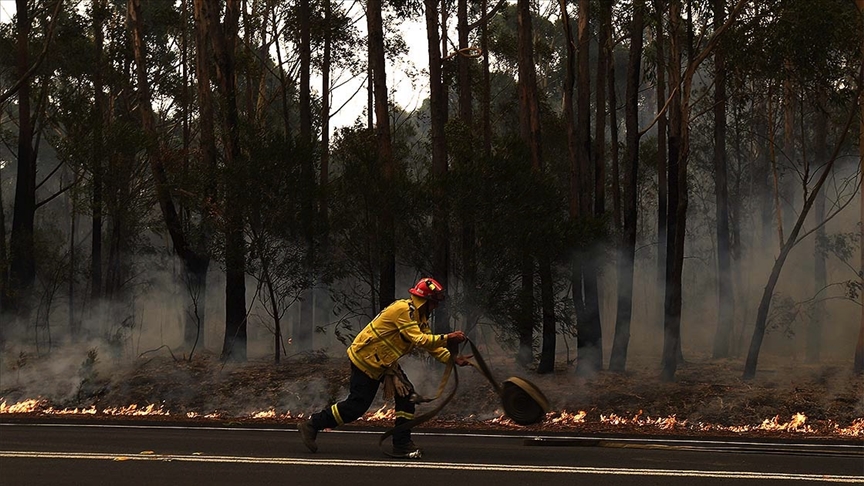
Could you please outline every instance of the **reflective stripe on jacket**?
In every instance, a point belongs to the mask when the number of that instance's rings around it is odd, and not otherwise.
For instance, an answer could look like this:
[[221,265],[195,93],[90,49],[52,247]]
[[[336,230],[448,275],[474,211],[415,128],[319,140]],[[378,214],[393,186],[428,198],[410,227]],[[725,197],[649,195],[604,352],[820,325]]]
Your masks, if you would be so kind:
[[413,296],[411,298],[397,300],[379,313],[356,337],[347,351],[348,357],[356,366],[373,379],[380,379],[384,372],[400,358],[416,347],[424,348],[440,361],[445,363],[450,359],[450,354],[446,347],[446,334],[432,334],[427,318],[416,310],[426,301]]

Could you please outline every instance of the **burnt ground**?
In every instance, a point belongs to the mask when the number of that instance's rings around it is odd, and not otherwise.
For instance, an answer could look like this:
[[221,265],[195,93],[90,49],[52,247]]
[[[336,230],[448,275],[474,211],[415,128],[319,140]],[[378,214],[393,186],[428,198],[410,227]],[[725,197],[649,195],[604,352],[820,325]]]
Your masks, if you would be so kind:
[[[497,383],[510,376],[521,376],[538,386],[549,399],[552,410],[541,423],[523,428],[502,417],[501,399],[482,375],[472,368],[459,368],[459,386],[452,401],[423,428],[491,430],[519,430],[589,434],[642,435],[793,439],[800,440],[839,440],[861,443],[864,438],[864,377],[852,374],[850,362],[822,363],[818,365],[762,363],[754,381],[741,380],[742,360],[693,359],[679,366],[675,383],[661,382],[657,360],[630,360],[627,373],[600,372],[592,377],[577,377],[572,365],[560,363],[554,374],[540,375],[504,362],[489,362]],[[68,378],[54,377],[46,364],[33,359],[4,364],[0,385],[0,420],[63,419],[159,420],[233,423],[290,424],[348,394],[348,359],[314,354],[297,355],[276,365],[270,361],[252,361],[242,364],[223,364],[214,356],[197,356],[190,362],[167,355],[143,358],[123,367],[97,360],[76,365]],[[403,366],[421,394],[434,396],[443,367],[419,360],[408,360]],[[374,419],[373,411],[390,409],[379,394],[368,415],[354,424],[391,427],[392,419]],[[9,406],[34,398],[20,413],[9,413]],[[434,407],[434,402],[419,406],[418,414]],[[147,405],[156,405],[150,413],[141,412]],[[66,412],[78,408],[78,414],[58,413],[66,408]]]

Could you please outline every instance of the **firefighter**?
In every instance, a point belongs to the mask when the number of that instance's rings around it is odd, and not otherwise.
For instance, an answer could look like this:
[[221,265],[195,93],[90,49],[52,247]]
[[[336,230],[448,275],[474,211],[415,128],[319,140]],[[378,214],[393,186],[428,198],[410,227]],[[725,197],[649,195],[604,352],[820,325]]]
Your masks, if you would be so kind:
[[[412,420],[415,410],[415,403],[411,400],[415,389],[396,361],[416,347],[423,348],[440,361],[446,363],[451,357],[446,345],[464,342],[466,338],[462,330],[444,334],[431,334],[429,322],[430,315],[444,298],[444,288],[433,278],[422,278],[409,291],[410,297],[396,301],[380,312],[356,337],[347,351],[351,369],[349,394],[346,399],[323,409],[298,425],[298,429],[304,443],[313,453],[317,451],[316,437],[319,430],[331,429],[353,421],[361,416],[370,408],[381,383],[385,382],[385,398],[391,389],[395,400],[396,426]],[[422,456],[422,451],[412,442],[410,429],[395,432],[392,437],[394,455],[414,458]],[[468,357],[456,356],[453,361],[461,367],[469,364]]]

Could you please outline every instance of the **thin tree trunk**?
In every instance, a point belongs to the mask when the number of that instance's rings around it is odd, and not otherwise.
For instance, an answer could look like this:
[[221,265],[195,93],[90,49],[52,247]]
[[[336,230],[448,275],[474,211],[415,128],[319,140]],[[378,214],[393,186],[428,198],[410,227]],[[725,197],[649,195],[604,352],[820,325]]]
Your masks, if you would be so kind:
[[[725,51],[721,48],[716,48],[714,58],[715,67],[714,92],[714,155],[716,207],[718,274],[718,318],[713,347],[713,356],[715,358],[728,358],[733,320],[734,299],[732,286],[728,188],[726,141],[727,128],[726,121],[727,113]],[[714,0],[714,28],[718,30],[725,20],[725,0]]]
[[[788,239],[782,242],[781,250],[773,266],[759,304],[754,329],[742,378],[746,380],[754,379],[755,375],[758,359],[764,337],[768,315],[773,294],[785,261],[792,249],[797,243],[799,233],[818,194],[832,170],[855,115],[857,111],[852,111],[847,121],[831,157],[827,162],[811,193],[807,198],[795,224],[790,233]],[[863,96],[864,90],[859,86],[858,97]],[[862,82],[859,76],[859,84]]]
[[80,332],[76,324],[75,314],[74,310],[75,306],[75,286],[76,280],[75,275],[76,261],[77,257],[75,244],[77,228],[78,215],[71,197],[67,197],[67,201],[70,218],[70,225],[69,248],[70,262],[68,280],[68,305],[67,310],[70,336],[73,342],[77,342]]
[[630,33],[631,37],[627,76],[627,86],[625,102],[626,146],[624,193],[624,228],[619,255],[618,276],[618,293],[616,326],[609,366],[610,371],[624,372],[626,368],[627,353],[629,344],[632,309],[634,262],[637,228],[638,206],[637,181],[639,158],[639,149],[640,135],[638,117],[638,99],[641,77],[640,72],[643,44],[644,12],[644,1],[638,0],[634,4],[634,11]]
[[[826,317],[826,305],[820,294],[827,286],[827,276],[826,257],[823,249],[818,246],[826,237],[825,221],[826,201],[825,193],[821,192],[816,195],[813,223],[816,227],[816,245],[814,253],[814,290],[817,299],[807,329],[806,348],[805,352],[807,363],[818,363],[820,359],[820,351],[822,343],[822,325]],[[818,106],[816,106],[816,118],[814,129],[814,165],[818,166],[824,163],[828,155],[827,136],[827,130],[828,118],[824,103],[828,101],[824,93],[820,93]]]
[[775,131],[774,106],[772,96],[772,90],[769,89],[768,110],[769,138],[769,156],[772,170],[773,184],[774,208],[776,217],[778,236],[778,243],[781,249],[785,241],[783,225],[783,213],[780,198],[780,185],[779,172],[776,158],[775,143]]

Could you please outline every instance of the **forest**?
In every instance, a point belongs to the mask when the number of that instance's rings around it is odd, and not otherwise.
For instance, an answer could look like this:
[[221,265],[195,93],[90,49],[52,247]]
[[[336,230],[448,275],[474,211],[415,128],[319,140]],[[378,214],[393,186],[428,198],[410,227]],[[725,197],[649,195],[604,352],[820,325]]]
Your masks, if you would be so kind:
[[[864,150],[864,0],[26,0],[3,0],[0,4],[0,346],[4,361],[49,354],[69,344],[99,345],[101,354],[132,358],[161,348],[186,361],[209,352],[229,363],[325,351],[337,356],[367,322],[423,276],[432,276],[447,288],[447,302],[434,313],[433,332],[461,329],[475,340],[493,341],[519,365],[540,374],[566,369],[586,377],[601,371],[625,372],[634,353],[656,357],[663,381],[674,381],[680,365],[690,359],[737,359],[743,380],[755,378],[761,354],[810,363],[836,361],[864,373],[862,154]],[[416,106],[399,106],[395,85],[417,97]]]

